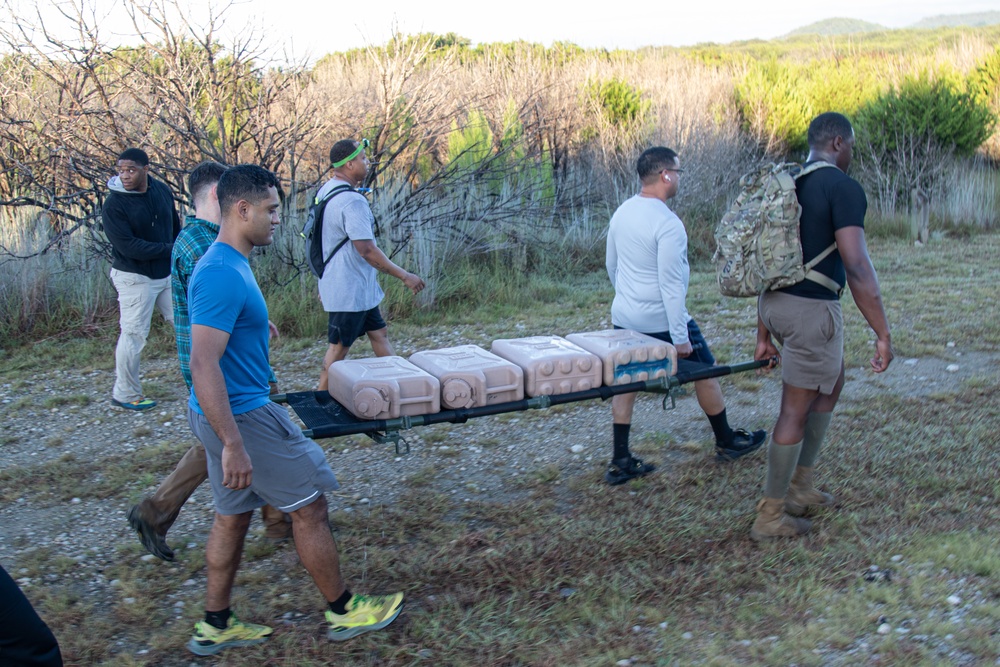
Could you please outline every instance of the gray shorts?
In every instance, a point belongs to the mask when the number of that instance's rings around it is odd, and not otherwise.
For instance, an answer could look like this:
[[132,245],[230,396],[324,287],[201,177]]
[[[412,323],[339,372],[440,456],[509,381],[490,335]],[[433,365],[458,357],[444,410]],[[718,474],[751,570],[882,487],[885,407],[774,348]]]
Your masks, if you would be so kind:
[[791,386],[818,391],[823,394],[831,394],[840,376],[843,364],[843,322],[840,301],[814,299],[773,291],[762,294],[758,301],[758,312],[764,324],[781,346],[782,381]]
[[208,473],[217,513],[225,515],[241,514],[265,505],[270,505],[286,513],[293,512],[312,503],[324,492],[336,489],[340,486],[326,460],[323,450],[314,442],[304,437],[301,430],[291,421],[285,408],[271,403],[234,417],[253,467],[251,487],[239,491],[223,487],[222,444],[206,418],[189,407],[189,421],[193,432],[205,447],[208,457]]

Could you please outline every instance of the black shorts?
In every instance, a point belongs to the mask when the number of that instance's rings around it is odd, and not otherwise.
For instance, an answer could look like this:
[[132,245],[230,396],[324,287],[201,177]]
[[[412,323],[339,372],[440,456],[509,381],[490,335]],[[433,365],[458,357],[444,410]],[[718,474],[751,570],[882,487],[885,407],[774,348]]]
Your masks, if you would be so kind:
[[328,340],[330,344],[339,344],[345,347],[350,347],[362,334],[386,328],[386,324],[380,313],[380,308],[377,306],[367,311],[351,312],[330,312],[328,320]]
[[[679,360],[683,359],[692,362],[709,365],[715,365],[716,361],[710,350],[708,344],[695,321],[692,318],[687,324],[689,342],[693,350],[689,356],[684,358],[678,357]],[[643,332],[639,332],[657,339],[672,344],[674,344],[668,332],[659,332],[655,333]],[[614,324],[615,330],[624,328]]]

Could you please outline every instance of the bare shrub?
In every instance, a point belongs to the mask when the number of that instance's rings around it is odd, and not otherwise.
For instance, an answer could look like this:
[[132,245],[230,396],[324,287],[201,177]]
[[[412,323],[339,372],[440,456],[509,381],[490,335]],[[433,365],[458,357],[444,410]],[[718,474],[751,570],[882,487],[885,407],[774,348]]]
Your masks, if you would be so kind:
[[939,193],[935,199],[932,211],[945,225],[955,227],[969,226],[981,229],[996,229],[1000,223],[1000,177],[985,158],[978,156],[971,161],[955,159],[949,160],[942,176]]
[[47,210],[60,233],[66,234],[82,226],[95,226],[116,155],[127,146],[145,147],[158,173],[177,193],[184,195],[184,174],[197,162],[210,158],[225,163],[253,162],[272,169],[295,169],[295,145],[316,129],[318,113],[301,94],[301,67],[270,67],[264,47],[251,29],[224,48],[215,37],[229,6],[210,10],[206,25],[191,24],[180,1],[124,4],[140,45],[121,48],[110,43],[99,30],[99,21],[84,0],[57,5],[62,17],[74,27],[73,39],[58,37],[50,14],[39,8],[33,20],[11,14],[0,28],[0,42],[11,55],[3,80],[4,103],[0,108],[0,129],[6,144],[1,161],[0,205],[37,207]]
[[[99,214],[115,155],[127,145],[144,146],[153,158],[154,170],[185,201],[183,177],[201,159],[262,164],[280,175],[284,195],[283,224],[274,244],[254,258],[265,291],[288,296],[281,304],[288,313],[315,307],[313,279],[306,273],[299,230],[309,197],[329,175],[328,150],[338,138],[370,138],[372,204],[383,230],[379,243],[393,258],[428,278],[425,304],[470,289],[468,276],[445,275],[454,267],[492,266],[522,272],[602,267],[606,223],[615,207],[637,190],[634,161],[648,145],[665,144],[679,151],[685,171],[679,197],[671,203],[688,225],[691,256],[706,257],[714,247],[711,230],[735,195],[739,177],[764,160],[771,144],[745,128],[747,110],[737,110],[734,81],[745,74],[739,57],[715,60],[675,49],[604,52],[559,43],[550,48],[524,43],[482,45],[473,49],[457,36],[394,35],[389,43],[326,56],[311,68],[275,61],[259,33],[250,29],[222,39],[222,27],[236,14],[230,4],[199,6],[200,23],[178,0],[125,2],[138,41],[125,48],[109,41],[87,0],[60,1],[53,12],[46,6],[25,17],[12,12],[0,24],[0,47],[10,54],[0,60],[0,207],[31,212],[7,218],[35,235],[5,237],[0,257],[37,264],[41,292],[26,285],[23,294],[55,294],[45,254],[68,245],[90,254],[79,270],[104,272],[107,243],[100,231]],[[899,82],[934,56],[971,64],[989,45],[970,40],[947,44],[910,62],[899,53],[887,56],[878,77]],[[895,166],[861,156],[858,161],[876,211],[894,216],[901,186]],[[825,75],[859,54],[850,46],[824,48],[825,68],[809,78],[821,103],[848,84],[854,69],[831,80]],[[70,40],[51,28],[56,19],[75,26]]]

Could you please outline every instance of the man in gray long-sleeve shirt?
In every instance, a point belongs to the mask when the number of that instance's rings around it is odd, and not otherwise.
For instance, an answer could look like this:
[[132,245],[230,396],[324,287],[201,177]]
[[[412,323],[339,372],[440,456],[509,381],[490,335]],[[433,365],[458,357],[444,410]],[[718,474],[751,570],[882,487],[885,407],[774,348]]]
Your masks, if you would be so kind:
[[[637,160],[637,171],[641,184],[641,192],[622,204],[611,218],[607,240],[606,268],[616,292],[611,310],[613,326],[644,333],[674,345],[679,359],[714,366],[715,360],[697,325],[687,312],[685,302],[689,279],[686,231],[682,222],[666,203],[678,193],[681,170],[678,155],[670,148],[654,147],[645,151]],[[757,450],[766,439],[766,431],[733,430],[729,425],[720,386],[716,379],[695,381],[695,392],[700,406],[710,421],[716,440],[717,460],[731,461]],[[628,443],[631,420],[636,394],[616,395],[612,400],[614,452],[606,477],[608,484],[616,485],[649,473],[656,467],[630,455]]]
[[116,348],[116,379],[112,394],[112,404],[123,409],[139,411],[155,407],[155,401],[144,397],[139,379],[140,354],[146,343],[154,306],[171,325],[173,321],[170,278],[170,260],[173,243],[180,230],[180,222],[169,187],[149,175],[149,159],[145,152],[137,148],[129,148],[122,152],[117,162],[117,175],[108,181],[110,193],[104,203],[102,217],[105,232],[112,246],[113,262],[110,276],[118,293],[121,331]]

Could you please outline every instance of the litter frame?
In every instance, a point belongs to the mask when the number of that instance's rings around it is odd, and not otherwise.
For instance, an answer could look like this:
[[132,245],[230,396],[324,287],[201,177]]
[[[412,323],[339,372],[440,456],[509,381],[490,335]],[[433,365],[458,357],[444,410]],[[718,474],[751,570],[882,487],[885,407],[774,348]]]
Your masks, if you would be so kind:
[[749,361],[735,364],[710,366],[679,359],[677,373],[672,376],[614,386],[603,386],[586,390],[556,395],[546,395],[484,406],[445,410],[433,414],[405,416],[379,420],[366,420],[357,418],[325,391],[311,391],[272,395],[272,402],[289,405],[306,426],[302,434],[314,440],[361,434],[367,435],[378,443],[393,443],[398,455],[409,453],[409,445],[400,432],[419,426],[444,423],[465,423],[470,419],[506,413],[546,408],[580,401],[598,399],[606,400],[620,394],[646,392],[663,394],[663,409],[674,408],[676,394],[683,393],[682,385],[701,380],[721,377],[762,368],[772,364],[774,360]]

